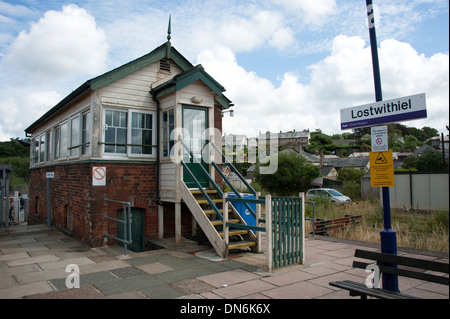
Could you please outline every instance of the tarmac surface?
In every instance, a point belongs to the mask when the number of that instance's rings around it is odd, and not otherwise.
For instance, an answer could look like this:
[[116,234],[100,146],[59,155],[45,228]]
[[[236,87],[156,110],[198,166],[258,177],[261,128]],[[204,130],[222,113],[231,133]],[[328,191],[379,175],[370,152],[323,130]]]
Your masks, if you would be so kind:
[[[29,225],[11,225],[8,232],[0,227],[0,299],[206,299],[356,299],[349,296],[347,291],[330,286],[329,282],[339,280],[351,280],[364,283],[368,274],[364,270],[351,268],[355,248],[377,250],[378,245],[351,241],[335,240],[319,236],[305,238],[305,264],[285,267],[268,273],[264,268],[264,255],[245,252],[238,252],[225,259],[219,258],[212,248],[184,238],[180,246],[176,246],[174,239],[153,240],[161,249],[124,255],[124,248],[117,247],[90,248],[77,240],[53,228],[48,228],[44,225]],[[448,286],[399,277],[399,288],[404,293],[426,299],[450,299]],[[403,251],[399,249],[399,255],[411,256],[426,259],[448,262],[448,254],[411,250]],[[80,269],[79,288],[67,288],[76,283],[74,267]]]

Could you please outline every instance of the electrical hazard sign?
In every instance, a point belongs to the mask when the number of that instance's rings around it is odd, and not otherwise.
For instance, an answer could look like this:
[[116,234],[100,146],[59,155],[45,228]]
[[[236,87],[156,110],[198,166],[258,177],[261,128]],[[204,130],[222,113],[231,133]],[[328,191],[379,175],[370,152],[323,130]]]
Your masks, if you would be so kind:
[[385,152],[370,152],[370,171],[371,187],[394,187],[394,182],[393,155],[392,150],[389,150]]

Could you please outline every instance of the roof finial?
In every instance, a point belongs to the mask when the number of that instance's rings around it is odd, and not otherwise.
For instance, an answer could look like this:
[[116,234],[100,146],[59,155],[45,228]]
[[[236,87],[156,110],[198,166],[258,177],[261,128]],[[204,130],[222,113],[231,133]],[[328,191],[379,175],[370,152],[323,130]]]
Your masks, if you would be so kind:
[[168,34],[167,39],[170,43],[171,37],[171,15],[169,15],[168,31],[167,32]]

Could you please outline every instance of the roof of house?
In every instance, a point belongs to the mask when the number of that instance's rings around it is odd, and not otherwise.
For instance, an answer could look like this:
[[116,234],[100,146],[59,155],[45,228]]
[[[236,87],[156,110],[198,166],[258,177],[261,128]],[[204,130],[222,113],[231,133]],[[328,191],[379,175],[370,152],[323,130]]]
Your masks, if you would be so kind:
[[31,132],[45,121],[51,118],[73,103],[86,96],[92,91],[100,89],[111,83],[120,79],[158,61],[164,59],[170,59],[180,67],[184,72],[172,78],[169,82],[175,81],[178,90],[180,86],[192,83],[195,77],[204,81],[214,92],[218,91],[216,100],[224,107],[229,107],[233,104],[222,93],[225,89],[208,75],[201,66],[195,67],[171,45],[169,40],[149,53],[125,64],[101,75],[86,81],[47,112],[27,128],[26,127],[25,132]]
[[297,131],[285,132],[281,132],[278,134],[278,138],[303,138],[307,137],[308,138],[310,137],[310,133],[309,130],[305,130],[301,131]]
[[366,167],[369,162],[369,157],[358,157],[354,158],[344,157],[345,158],[328,159],[327,161],[328,165],[332,165],[336,168],[351,167]]
[[185,87],[198,80],[200,80],[212,90],[216,95],[216,101],[220,104],[225,108],[229,108],[232,104],[230,100],[223,94],[226,89],[215,80],[204,70],[203,65],[198,65],[178,74],[164,82],[151,89],[150,92],[158,98],[167,94],[180,90]]
[[428,150],[437,152],[437,150],[427,144],[424,144],[419,147],[415,147],[417,148],[413,151],[413,156],[421,156],[425,151],[429,151]]

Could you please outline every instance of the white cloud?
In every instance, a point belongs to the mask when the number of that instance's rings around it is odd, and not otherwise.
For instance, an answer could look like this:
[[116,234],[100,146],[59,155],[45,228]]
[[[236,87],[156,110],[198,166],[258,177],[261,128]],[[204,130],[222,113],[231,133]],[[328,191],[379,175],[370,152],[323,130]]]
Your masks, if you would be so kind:
[[25,93],[19,94],[20,89],[13,92],[10,92],[10,96],[0,100],[0,114],[3,114],[0,118],[0,141],[9,140],[10,137],[23,137],[24,133],[24,129],[49,110],[49,107],[54,106],[62,97],[55,91],[30,91]]
[[76,74],[96,75],[105,70],[105,63],[108,48],[104,32],[96,26],[95,18],[85,10],[73,5],[63,6],[62,11],[47,11],[39,21],[32,25],[29,32],[22,31],[11,45],[5,59],[10,66],[22,71],[26,78],[42,81],[63,79]]
[[[251,137],[267,130],[274,132],[292,130],[319,129],[328,134],[341,133],[339,109],[371,102],[374,100],[374,90],[370,46],[358,37],[337,36],[333,41],[332,51],[325,59],[310,66],[311,80],[306,84],[300,83],[298,76],[291,73],[285,73],[278,88],[266,79],[258,77],[255,73],[247,71],[237,64],[234,54],[230,49],[219,47],[207,50],[198,55],[198,60],[213,77],[227,88],[226,94],[235,104],[235,118],[224,117],[223,131],[227,133],[246,134]],[[386,40],[381,43],[379,50],[383,91],[383,98],[388,99],[426,92],[427,98],[427,106],[428,116],[426,120],[402,123],[407,126],[431,126],[443,132],[448,121],[449,99],[449,55],[440,53],[428,58],[417,53],[409,44],[394,40]]]
[[304,23],[314,25],[320,25],[325,23],[327,17],[337,13],[337,6],[335,0],[317,0],[313,1],[309,0],[275,0],[274,2],[281,6],[288,12],[295,15],[299,14],[299,17]]
[[266,47],[272,47],[282,51],[295,43],[294,32],[285,23],[285,19],[281,13],[276,11],[260,10],[240,14],[234,12],[228,15],[217,15],[205,17],[201,16],[192,18],[198,23],[191,25],[188,23],[185,29],[174,32],[174,42],[188,56],[192,54],[194,56],[204,50],[220,45],[230,48],[234,52],[248,52]]

